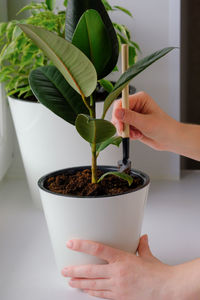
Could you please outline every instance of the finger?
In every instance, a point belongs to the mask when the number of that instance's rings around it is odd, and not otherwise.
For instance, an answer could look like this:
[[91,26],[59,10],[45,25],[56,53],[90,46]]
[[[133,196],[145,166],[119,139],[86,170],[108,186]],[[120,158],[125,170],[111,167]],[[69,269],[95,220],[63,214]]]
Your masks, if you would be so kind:
[[116,109],[115,113],[115,117],[120,121],[127,124],[131,125],[135,127],[139,130],[143,131],[143,128],[146,128],[148,124],[147,125],[147,120],[146,115],[141,114],[134,111],[128,110],[130,109]]
[[103,244],[91,241],[86,240],[82,240],[74,239],[72,240],[71,240],[67,243],[67,247],[73,250],[81,252],[95,256],[108,262],[114,262],[119,256],[123,254],[123,251],[113,248]]
[[110,291],[97,291],[87,290],[83,290],[83,291],[92,296],[101,298],[106,299],[115,299],[113,293]]
[[134,128],[131,128],[130,126],[130,138],[134,140],[138,140],[142,138],[143,136],[143,134],[138,130]]
[[111,279],[85,279],[73,278],[69,281],[69,285],[74,288],[84,289],[95,290],[110,290],[112,285],[111,283]]
[[81,265],[79,266],[72,266],[65,268],[62,271],[62,275],[65,277],[78,278],[110,278],[111,273],[110,270],[109,265]]
[[139,256],[144,257],[146,257],[153,256],[149,247],[148,241],[148,237],[149,236],[145,235],[141,237],[138,249],[138,252]]
[[129,97],[129,108],[137,112],[144,112],[146,104],[150,102],[149,100],[151,99],[153,101],[150,96],[146,93],[142,91],[140,92],[139,92],[130,96]]

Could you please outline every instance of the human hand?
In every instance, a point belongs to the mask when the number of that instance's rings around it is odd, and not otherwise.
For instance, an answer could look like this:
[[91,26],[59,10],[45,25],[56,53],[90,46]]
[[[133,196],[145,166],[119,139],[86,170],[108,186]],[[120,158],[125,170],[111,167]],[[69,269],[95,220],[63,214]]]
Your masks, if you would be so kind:
[[138,250],[138,256],[91,241],[77,240],[70,241],[73,245],[67,244],[72,250],[83,252],[100,258],[107,261],[109,264],[101,265],[92,265],[70,266],[62,270],[63,276],[72,278],[69,283],[71,287],[82,289],[82,290],[90,295],[102,298],[117,300],[182,300],[195,300],[200,298],[190,298],[191,294],[186,298],[185,285],[183,286],[180,278],[183,273],[182,269],[177,271],[171,266],[163,264],[153,256],[149,248],[147,235],[146,235],[141,238]]
[[157,150],[165,150],[172,151],[175,149],[177,141],[177,136],[179,131],[180,123],[175,120],[166,114],[156,103],[149,95],[144,92],[140,92],[129,97],[129,110],[122,108],[122,103],[121,99],[115,101],[112,116],[112,122],[116,127],[119,135],[121,135],[123,130],[123,123],[126,123],[130,125],[130,138],[134,140],[138,140]]

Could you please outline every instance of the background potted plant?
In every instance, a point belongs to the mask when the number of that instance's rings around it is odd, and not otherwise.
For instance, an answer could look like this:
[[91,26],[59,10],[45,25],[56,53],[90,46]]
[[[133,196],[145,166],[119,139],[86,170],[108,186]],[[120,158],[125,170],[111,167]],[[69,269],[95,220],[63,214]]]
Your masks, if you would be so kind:
[[[0,24],[0,44],[3,48],[0,55],[1,68],[0,73],[0,81],[5,82],[15,128],[28,182],[32,197],[36,205],[40,207],[40,198],[36,183],[38,178],[43,174],[52,170],[62,168],[63,164],[68,167],[72,166],[74,161],[78,165],[86,164],[90,163],[89,158],[78,153],[78,145],[83,149],[83,154],[87,149],[87,145],[75,133],[71,125],[56,117],[37,101],[31,90],[28,78],[30,71],[38,67],[51,64],[51,61],[45,56],[41,50],[28,39],[17,25],[20,24],[31,24],[43,27],[55,33],[59,36],[65,37],[65,18],[66,12],[61,10],[57,11],[55,8],[56,1],[45,0],[47,1],[39,3],[33,2],[22,8],[20,12],[27,10],[31,12],[28,18]],[[139,46],[131,40],[130,32],[124,25],[113,23],[116,29],[119,45],[119,49],[122,42],[129,44],[132,54],[130,64],[134,63]],[[113,87],[112,83],[105,78],[98,81],[96,90],[93,97],[98,100],[104,100]],[[118,149],[111,151],[107,149],[103,154],[102,158],[105,163],[114,163],[118,156]],[[132,14],[124,8],[118,7],[111,7],[107,1],[103,1],[108,11],[122,10],[129,15]],[[68,136],[75,146],[74,150],[67,147],[68,141],[62,136]],[[97,111],[101,111],[104,103],[97,103]],[[64,1],[63,5],[67,6],[67,1]],[[52,159],[54,155],[58,158],[56,160]],[[44,149],[49,148],[48,154]],[[66,147],[69,150],[66,154]],[[53,138],[54,144],[51,143]],[[114,66],[114,70],[118,68]],[[85,111],[83,106],[83,112]]]
[[[131,170],[129,174],[119,172],[117,167],[103,166],[97,168],[97,158],[100,152],[114,142],[119,137],[115,137],[115,128],[109,121],[105,120],[105,116],[112,103],[132,79],[153,63],[171,51],[173,48],[165,48],[150,55],[139,61],[127,70],[119,79],[105,101],[101,118],[96,119],[96,105],[93,95],[96,88],[97,80],[102,78],[112,72],[118,57],[116,33],[101,0],[84,1],[72,0],[67,2],[71,7],[71,12],[66,18],[68,34],[71,34],[71,42],[41,28],[30,25],[20,25],[20,27],[49,58],[55,65],[42,67],[30,72],[30,84],[33,91],[38,100],[58,116],[74,125],[81,136],[91,145],[91,167],[75,167],[57,171],[44,176],[39,181],[41,196],[51,238],[59,269],[66,265],[93,262],[97,262],[96,258],[78,253],[73,253],[65,248],[65,244],[68,239],[75,238],[92,239],[128,251],[136,251],[140,234],[144,208],[148,192],[149,180],[148,176],[139,171]],[[85,105],[86,113],[78,113],[81,103]],[[69,148],[73,146],[69,140]],[[107,187],[112,187],[108,191]]]

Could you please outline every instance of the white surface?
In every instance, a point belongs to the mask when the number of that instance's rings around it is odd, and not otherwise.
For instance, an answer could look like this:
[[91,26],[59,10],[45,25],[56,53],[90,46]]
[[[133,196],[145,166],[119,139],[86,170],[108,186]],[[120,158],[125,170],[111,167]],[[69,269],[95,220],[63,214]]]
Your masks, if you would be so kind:
[[[143,56],[147,55],[163,47],[169,46],[179,46],[180,33],[180,0],[126,0],[111,0],[110,2],[116,5],[121,5],[131,10],[134,16],[133,19],[122,13],[112,13],[112,19],[128,26],[131,31],[135,41],[141,46]],[[175,118],[179,119],[180,102],[179,95],[179,50],[176,50],[152,66],[133,81],[138,90],[144,90],[150,94],[165,111]],[[136,169],[142,169],[153,178],[159,179],[174,179],[179,177],[180,167],[180,163],[179,156],[171,153],[163,152],[156,152],[143,144],[136,142],[132,142],[131,149],[131,158]],[[23,170],[18,162],[20,161],[20,156],[16,153],[16,157],[14,164],[9,173],[11,177],[17,174],[23,175]],[[29,0],[21,0],[9,6],[12,11],[13,17],[15,11]],[[56,0],[60,7],[64,0]],[[112,165],[113,157],[111,154],[109,165]],[[99,158],[100,164],[103,159]],[[117,160],[120,158],[120,151]]]
[[[1,268],[0,273],[0,299],[5,300],[9,300],[13,299],[18,300],[53,300],[57,299],[62,300],[88,300],[92,298],[75,290],[68,290],[65,285],[61,283],[57,271],[44,217],[42,212],[33,208],[27,188],[26,182],[20,180],[16,181],[11,180],[0,183],[0,264]],[[199,237],[200,219],[200,172],[194,172],[185,174],[180,182],[176,181],[162,181],[152,182],[144,220],[143,232],[149,234],[150,245],[153,253],[165,263],[174,264],[180,263],[200,257],[200,241]]]

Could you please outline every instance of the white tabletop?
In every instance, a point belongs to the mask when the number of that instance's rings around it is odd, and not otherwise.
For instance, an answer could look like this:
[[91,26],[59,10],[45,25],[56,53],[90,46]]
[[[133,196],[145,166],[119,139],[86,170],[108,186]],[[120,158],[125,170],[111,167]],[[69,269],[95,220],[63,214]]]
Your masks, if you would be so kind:
[[[4,180],[0,185],[0,300],[38,300],[88,300],[93,298],[77,290],[69,289],[58,273],[56,267],[44,217],[42,211],[35,209],[31,202],[26,182],[22,180],[15,180]],[[181,263],[195,258],[200,257],[200,172],[194,172],[192,173],[185,173],[181,181],[162,181],[152,182],[144,220],[143,233],[148,233],[152,252],[165,263],[174,264]]]

